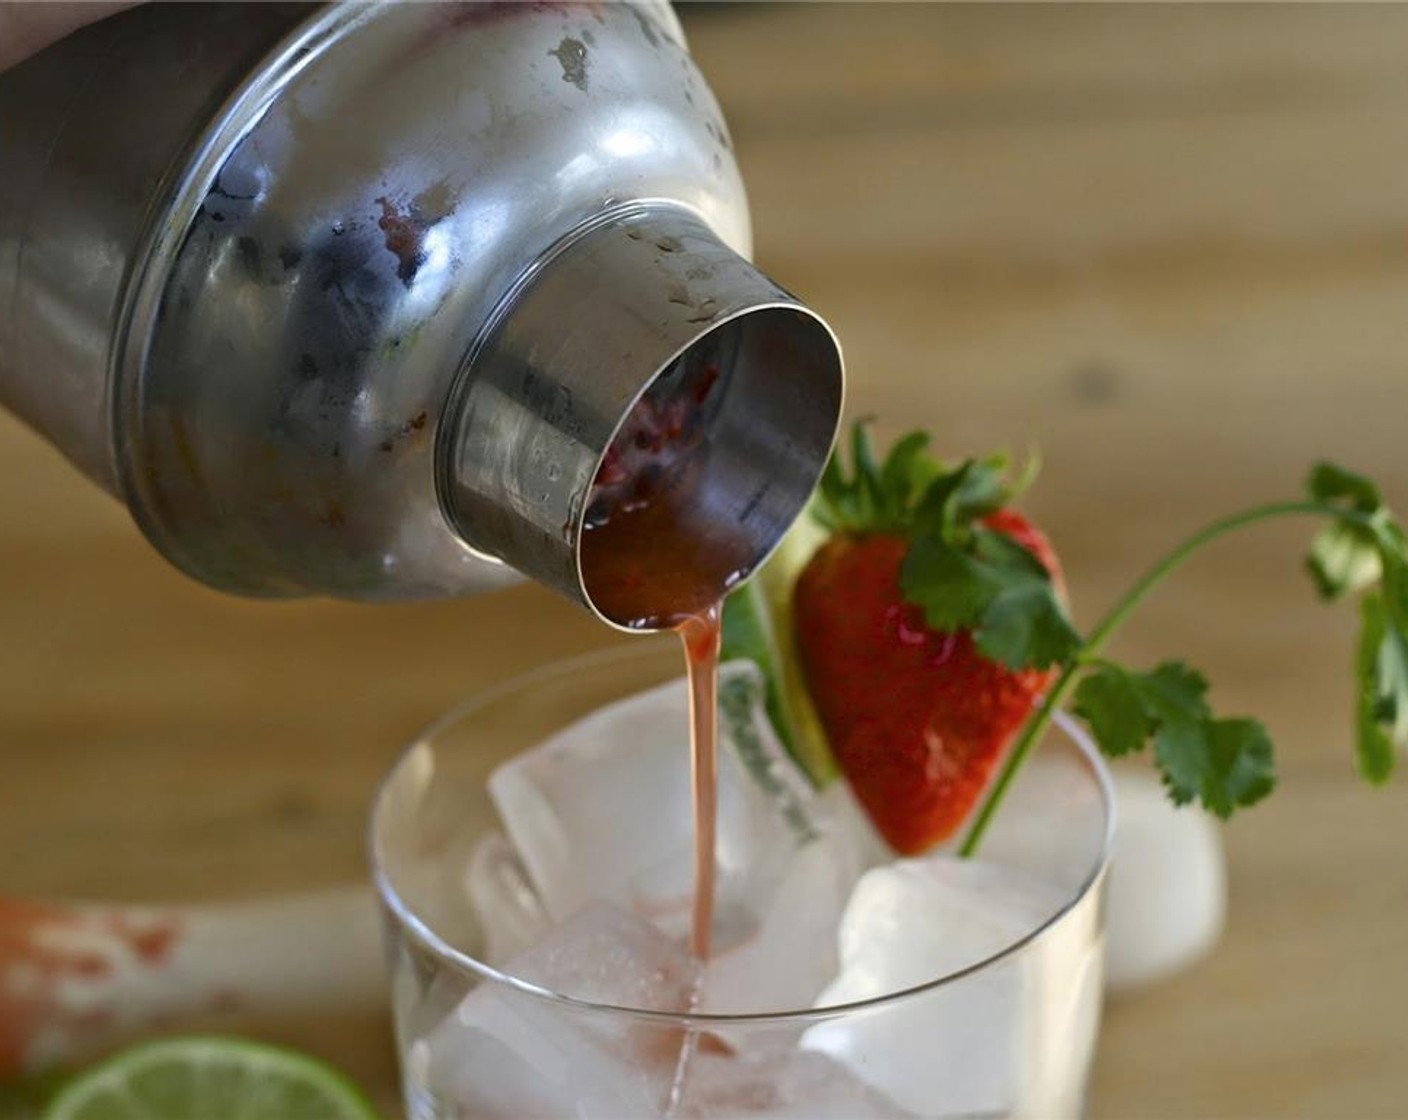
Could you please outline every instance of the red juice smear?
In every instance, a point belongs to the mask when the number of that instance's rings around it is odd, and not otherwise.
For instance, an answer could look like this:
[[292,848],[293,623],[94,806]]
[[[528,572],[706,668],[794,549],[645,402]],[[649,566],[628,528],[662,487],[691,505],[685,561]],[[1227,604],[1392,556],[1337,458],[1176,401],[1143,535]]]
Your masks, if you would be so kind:
[[136,968],[160,975],[182,935],[182,919],[156,910],[139,916],[104,907],[72,907],[0,896],[0,1081],[23,1073],[34,1051],[49,1034],[71,1042],[99,1039],[112,1023],[110,1010],[85,1006],[85,996],[102,990],[124,971]]

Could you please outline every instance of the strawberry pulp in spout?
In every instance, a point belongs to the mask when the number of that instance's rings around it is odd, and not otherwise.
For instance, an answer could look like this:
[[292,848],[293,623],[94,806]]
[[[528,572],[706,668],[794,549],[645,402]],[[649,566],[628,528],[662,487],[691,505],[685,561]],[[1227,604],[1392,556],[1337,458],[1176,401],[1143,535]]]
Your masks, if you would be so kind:
[[685,358],[658,380],[628,414],[604,456],[595,478],[584,519],[580,555],[583,584],[597,610],[613,623],[633,629],[676,628],[686,619],[704,615],[747,571],[756,558],[751,541],[719,532],[710,491],[710,429],[730,380],[716,361]]

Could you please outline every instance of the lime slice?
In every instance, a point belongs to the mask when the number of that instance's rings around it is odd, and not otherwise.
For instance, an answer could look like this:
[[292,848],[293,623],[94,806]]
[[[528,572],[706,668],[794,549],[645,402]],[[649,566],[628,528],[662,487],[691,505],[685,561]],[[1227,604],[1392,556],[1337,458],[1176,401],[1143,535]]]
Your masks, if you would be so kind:
[[836,765],[809,694],[798,662],[793,631],[792,592],[796,579],[817,548],[827,539],[827,533],[805,512],[792,527],[770,559],[743,587],[732,594],[725,603],[722,660],[744,659],[757,663],[767,682],[767,712],[780,739],[817,788],[825,788],[837,775]]
[[235,1038],[190,1036],[157,1040],[126,1049],[72,1079],[53,1099],[44,1113],[45,1120],[376,1120],[376,1113],[359,1089],[333,1068],[295,1051]]
[[51,1099],[69,1080],[69,1074],[62,1070],[49,1070],[42,1073],[37,1073],[10,1080],[0,1081],[0,1120],[36,1120],[41,1114],[44,1103]]

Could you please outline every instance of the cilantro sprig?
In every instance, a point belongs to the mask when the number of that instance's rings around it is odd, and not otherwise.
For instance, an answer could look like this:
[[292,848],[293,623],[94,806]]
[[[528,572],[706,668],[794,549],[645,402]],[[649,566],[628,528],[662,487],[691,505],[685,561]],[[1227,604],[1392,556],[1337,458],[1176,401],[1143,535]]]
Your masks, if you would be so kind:
[[1224,819],[1239,807],[1251,805],[1271,792],[1275,784],[1272,745],[1263,725],[1253,719],[1215,718],[1204,700],[1207,684],[1202,675],[1180,662],[1167,662],[1143,674],[1107,662],[1097,665],[1080,680],[1075,692],[1073,710],[1087,722],[1105,754],[1115,757],[1142,749],[1150,740],[1171,799],[1179,806],[1197,800]]
[[1265,798],[1275,787],[1274,748],[1265,726],[1254,718],[1218,716],[1208,707],[1206,678],[1179,660],[1144,669],[1120,665],[1102,656],[1107,642],[1152,590],[1203,547],[1235,531],[1278,517],[1311,515],[1328,521],[1312,540],[1305,563],[1315,590],[1327,602],[1358,596],[1361,625],[1356,657],[1355,736],[1359,769],[1372,784],[1387,781],[1408,744],[1408,551],[1403,530],[1370,480],[1329,462],[1311,469],[1304,498],[1261,505],[1212,522],[1153,565],[1085,636],[1075,628],[1044,564],[1021,544],[985,523],[1031,483],[1036,460],[1017,481],[1008,480],[1009,462],[1002,455],[944,466],[928,454],[928,438],[919,431],[905,437],[877,464],[862,421],[852,433],[849,474],[834,455],[821,481],[813,516],[834,533],[905,533],[911,542],[901,573],[901,590],[937,631],[969,630],[980,653],[1014,669],[1053,669],[1056,679],[1019,733],[959,852],[973,855],[1013,779],[1061,706],[1068,702],[1089,727],[1102,752],[1114,758],[1151,748],[1171,800],[1181,805],[1197,801],[1222,819]]
[[[1264,725],[1255,719],[1216,717],[1206,702],[1207,682],[1200,673],[1175,660],[1140,671],[1102,658],[1106,643],[1151,591],[1198,550],[1229,533],[1282,516],[1317,516],[1329,522],[1312,540],[1305,564],[1318,595],[1327,602],[1358,595],[1361,625],[1356,657],[1356,745],[1359,770],[1374,785],[1387,781],[1408,744],[1408,553],[1404,532],[1370,480],[1336,465],[1322,462],[1310,471],[1305,499],[1266,504],[1214,521],[1157,562],[1083,638],[1074,628],[1047,580],[1044,590],[1036,559],[1013,543],[993,548],[990,532],[965,523],[958,508],[924,522],[903,571],[906,596],[924,608],[929,625],[946,630],[969,628],[982,652],[1014,669],[1058,667],[1056,679],[1018,736],[959,851],[972,856],[1013,779],[1059,708],[1070,699],[1104,754],[1115,758],[1153,746],[1153,756],[1171,800],[1180,805],[1196,801],[1223,819],[1269,795],[1275,784],[1273,745]],[[919,506],[962,488],[962,478],[981,467],[969,462],[937,476]]]

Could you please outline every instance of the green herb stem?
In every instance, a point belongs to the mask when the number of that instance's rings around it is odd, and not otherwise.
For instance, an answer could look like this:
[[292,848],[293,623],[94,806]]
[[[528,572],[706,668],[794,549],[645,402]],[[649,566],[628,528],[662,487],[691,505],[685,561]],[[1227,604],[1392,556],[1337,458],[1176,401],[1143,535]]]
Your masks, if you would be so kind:
[[957,854],[965,858],[973,856],[1015,777],[1048,728],[1056,711],[1065,701],[1074,686],[1081,670],[1098,657],[1106,642],[1155,587],[1201,548],[1228,533],[1262,521],[1289,515],[1327,516],[1343,521],[1358,521],[1368,526],[1370,518],[1327,503],[1301,500],[1266,504],[1214,521],[1166,555],[1143,575],[1092,630],[1072,660],[1067,663],[1018,736]]

